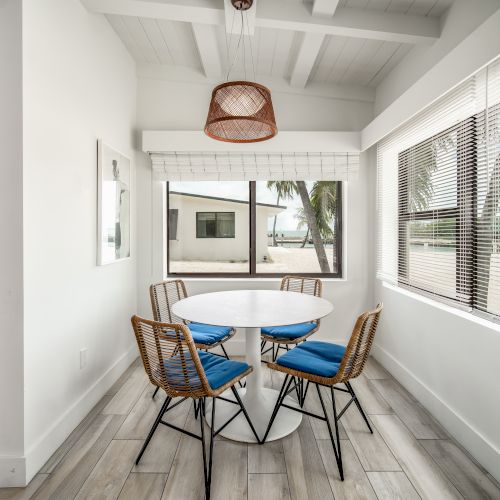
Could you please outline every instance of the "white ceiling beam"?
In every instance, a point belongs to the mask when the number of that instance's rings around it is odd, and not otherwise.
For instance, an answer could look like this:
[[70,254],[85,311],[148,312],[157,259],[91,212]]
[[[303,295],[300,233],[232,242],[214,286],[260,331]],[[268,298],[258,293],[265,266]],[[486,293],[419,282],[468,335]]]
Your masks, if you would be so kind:
[[338,6],[340,0],[314,0],[312,10],[312,14],[316,16],[320,16],[331,17],[333,16]]
[[253,152],[305,152],[317,151],[336,152],[351,152],[356,153],[360,151],[360,133],[348,131],[280,131],[272,140],[254,143],[231,143],[220,141],[215,141],[207,136],[203,131],[165,131],[157,130],[153,131],[143,130],[142,135],[142,150],[147,153],[156,153],[172,151],[187,152],[197,151],[212,152],[242,151]]
[[[259,4],[259,12],[255,19],[255,27],[289,30],[359,38],[363,38],[414,44],[431,44],[440,37],[439,18],[365,10],[352,8],[337,8],[334,16],[330,18],[318,16],[311,16],[311,12],[307,6],[301,2],[291,2],[287,0],[267,0]],[[165,0],[161,2],[149,0],[81,0],[88,10],[96,13],[132,16],[207,24],[225,25],[226,19],[224,10],[217,7],[218,3],[214,0]]]
[[213,0],[163,0],[160,2],[152,0],[81,0],[81,2],[90,12],[108,14],[149,18],[205,24],[223,25],[224,21],[224,12],[220,7],[220,2]]
[[304,88],[306,85],[324,39],[325,35],[316,33],[302,33],[302,39],[292,71],[290,81],[290,83],[293,87]]
[[439,38],[440,34],[439,18],[375,11],[344,7],[336,9],[335,15],[330,18],[318,16],[311,16],[308,7],[301,2],[287,2],[283,0],[268,0],[259,6],[259,14],[255,22],[258,27],[317,33],[350,37],[380,40],[414,44],[432,44]]
[[213,25],[193,23],[192,26],[194,37],[197,45],[198,51],[204,72],[207,78],[219,79],[222,74],[222,64],[214,26]]
[[[224,9],[225,15],[226,33],[231,34],[240,34],[242,27],[242,17],[240,12],[236,11],[231,2],[231,0],[224,0]],[[254,0],[252,7],[243,13],[244,19],[244,33],[250,36],[254,36],[257,5],[257,0]]]

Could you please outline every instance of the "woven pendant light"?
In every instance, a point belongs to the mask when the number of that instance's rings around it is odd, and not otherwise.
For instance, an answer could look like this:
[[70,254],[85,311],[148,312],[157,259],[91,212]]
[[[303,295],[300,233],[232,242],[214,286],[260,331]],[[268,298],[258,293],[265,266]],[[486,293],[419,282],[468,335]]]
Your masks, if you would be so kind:
[[246,81],[236,81],[224,83],[218,86],[213,90],[205,130],[205,134],[214,139],[228,142],[243,143],[255,142],[267,140],[275,136],[277,132],[277,128],[269,89],[259,84]]
[[[277,129],[270,91],[267,87],[250,81],[232,81],[218,85],[213,91],[204,132],[210,137],[217,140],[236,143],[248,143],[269,140],[277,134]],[[243,11],[251,7],[253,0],[231,0],[236,10]],[[241,36],[243,36],[244,23],[242,13],[242,31]]]

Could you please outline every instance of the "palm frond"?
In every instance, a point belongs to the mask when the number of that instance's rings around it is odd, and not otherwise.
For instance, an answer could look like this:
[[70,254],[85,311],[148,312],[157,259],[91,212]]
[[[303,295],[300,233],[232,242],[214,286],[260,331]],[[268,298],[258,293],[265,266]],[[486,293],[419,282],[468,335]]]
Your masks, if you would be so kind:
[[336,214],[337,194],[337,183],[334,181],[316,181],[313,185],[311,192],[311,204],[314,210],[318,227],[322,237],[327,238],[333,236],[333,223]]

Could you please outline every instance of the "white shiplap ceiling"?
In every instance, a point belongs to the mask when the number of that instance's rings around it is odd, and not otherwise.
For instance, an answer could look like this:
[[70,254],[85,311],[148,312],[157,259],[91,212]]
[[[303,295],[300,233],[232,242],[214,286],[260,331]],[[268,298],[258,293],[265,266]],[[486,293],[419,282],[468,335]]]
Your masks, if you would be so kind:
[[[274,78],[288,81],[291,86],[300,88],[315,84],[324,86],[339,85],[374,88],[406,55],[416,43],[432,44],[439,36],[439,19],[454,0],[255,0],[255,21],[249,20],[254,36],[243,36],[231,73],[232,78],[248,77],[252,79],[254,69],[257,77]],[[224,80],[227,72],[227,46],[231,47],[229,60],[233,60],[240,35],[226,33],[232,10],[225,21],[224,8],[228,9],[229,0],[99,0],[81,0],[90,11],[104,14],[133,57],[139,65],[165,68],[164,75],[169,75],[167,70],[190,69],[192,73],[214,80]]]

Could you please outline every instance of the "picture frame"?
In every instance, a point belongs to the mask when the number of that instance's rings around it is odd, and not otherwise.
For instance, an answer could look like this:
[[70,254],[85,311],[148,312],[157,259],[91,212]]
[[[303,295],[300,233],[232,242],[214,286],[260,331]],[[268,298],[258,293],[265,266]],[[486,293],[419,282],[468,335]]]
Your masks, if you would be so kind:
[[101,266],[110,264],[130,258],[131,238],[131,162],[129,158],[100,140],[97,142],[97,171],[98,175],[97,190],[97,265]]

